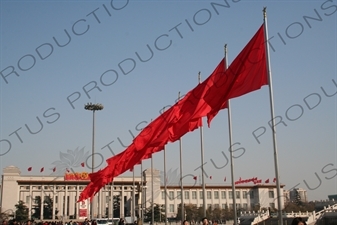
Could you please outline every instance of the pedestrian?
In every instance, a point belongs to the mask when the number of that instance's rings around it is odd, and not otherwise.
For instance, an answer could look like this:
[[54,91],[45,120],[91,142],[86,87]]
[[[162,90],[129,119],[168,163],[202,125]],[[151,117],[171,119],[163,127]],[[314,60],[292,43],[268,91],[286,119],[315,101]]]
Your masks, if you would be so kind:
[[208,224],[208,220],[205,216],[203,219],[202,217],[201,223],[202,221],[202,225],[208,225],[209,223]]
[[182,224],[183,225],[190,225],[189,221],[185,220],[184,220]]
[[300,217],[295,217],[297,218],[294,218],[291,224],[292,225],[307,225],[304,219]]
[[118,223],[118,225],[124,225],[125,223],[124,219],[122,218],[121,217]]

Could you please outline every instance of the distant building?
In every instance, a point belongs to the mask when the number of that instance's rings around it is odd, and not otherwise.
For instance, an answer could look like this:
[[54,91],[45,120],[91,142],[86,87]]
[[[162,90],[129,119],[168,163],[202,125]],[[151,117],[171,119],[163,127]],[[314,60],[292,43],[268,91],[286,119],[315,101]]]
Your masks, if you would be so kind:
[[328,199],[333,201],[337,201],[337,194],[333,195],[328,195]]
[[[89,183],[88,173],[84,172],[75,173],[67,173],[62,176],[41,176],[21,175],[20,169],[14,166],[10,166],[3,169],[1,189],[1,200],[0,205],[3,213],[5,211],[15,210],[15,205],[20,200],[24,202],[29,209],[30,218],[35,212],[34,208],[41,208],[39,219],[48,219],[43,217],[43,200],[48,200],[52,200],[52,214],[50,219],[79,219],[90,218],[90,202],[86,201],[77,203],[80,194]],[[107,185],[100,190],[95,196],[93,200],[94,210],[94,217],[112,217],[116,206],[113,206],[113,197],[119,196],[119,215],[116,217],[135,216],[140,215],[140,210],[151,207],[153,193],[153,202],[161,207],[165,205],[165,198],[167,198],[167,209],[168,218],[176,217],[179,205],[181,202],[181,187],[177,184],[168,184],[167,189],[167,193],[165,195],[165,188],[162,183],[160,171],[148,169],[143,172],[143,177],[139,176],[135,176],[134,186],[132,177],[121,176],[114,179],[114,182]],[[232,194],[232,188],[230,184],[216,185],[206,184],[206,207],[219,208],[233,208],[233,197],[236,198],[237,209],[244,211],[252,210],[258,208],[277,208],[278,204],[277,199],[277,190],[275,184],[247,184],[236,185],[236,193]],[[198,207],[203,206],[203,193],[201,185],[196,183],[192,184],[184,184],[183,191],[184,204],[193,204]],[[135,195],[135,209],[133,209],[132,196]],[[282,208],[284,207],[284,196],[280,197]],[[280,185],[282,194],[284,185]],[[42,200],[38,205],[37,198]],[[153,192],[152,190],[152,176],[153,178]],[[58,211],[57,215],[54,210]]]
[[308,192],[304,189],[300,188],[295,188],[289,191],[288,192],[287,196],[289,200],[289,201],[294,202],[300,201],[303,202],[308,202],[307,193]]

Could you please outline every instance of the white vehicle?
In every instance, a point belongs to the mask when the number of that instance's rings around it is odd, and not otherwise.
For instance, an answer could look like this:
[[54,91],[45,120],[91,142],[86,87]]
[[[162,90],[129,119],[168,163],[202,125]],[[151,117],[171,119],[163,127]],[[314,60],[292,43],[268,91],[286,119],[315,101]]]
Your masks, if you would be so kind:
[[113,219],[109,218],[107,219],[108,221],[108,225],[117,225],[119,221],[119,218],[111,218]]
[[108,219],[104,218],[96,218],[93,220],[96,220],[97,224],[98,225],[108,225]]

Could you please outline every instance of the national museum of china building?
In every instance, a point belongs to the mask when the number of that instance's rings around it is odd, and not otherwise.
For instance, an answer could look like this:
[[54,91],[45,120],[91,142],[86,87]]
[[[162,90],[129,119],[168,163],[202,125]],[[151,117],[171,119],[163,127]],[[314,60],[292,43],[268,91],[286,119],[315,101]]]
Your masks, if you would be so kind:
[[[21,175],[20,168],[13,166],[9,166],[3,169],[1,188],[1,212],[15,212],[15,205],[22,200],[29,209],[29,219],[34,213],[36,208],[40,208],[40,216],[36,219],[50,219],[54,220],[67,219],[79,219],[90,218],[90,201],[76,203],[80,194],[89,182],[88,176],[88,172],[70,173],[66,173],[62,176]],[[152,195],[154,204],[164,206],[165,202],[165,197],[167,197],[167,212],[168,218],[174,218],[177,214],[178,206],[181,202],[181,187],[177,184],[168,184],[166,194],[159,170],[153,170],[153,176],[151,173],[151,168],[143,171],[143,176],[121,176],[114,179],[114,182],[107,185],[96,194],[92,203],[94,211],[93,213],[95,218],[107,217],[111,218],[116,207],[119,207],[119,215],[114,217],[138,216],[141,209],[151,207]],[[247,211],[251,210],[257,206],[261,208],[277,207],[277,191],[275,183],[267,184],[252,184],[249,183],[237,185],[235,193],[237,209]],[[206,184],[205,192],[207,207],[233,208],[233,200],[232,187],[230,183],[225,183],[221,185]],[[198,207],[203,206],[203,195],[202,186],[198,183],[191,185],[184,185],[183,190],[183,196],[184,204],[193,204]],[[43,218],[45,201],[38,201],[37,199],[49,200],[52,204],[52,213],[51,218]],[[284,205],[284,196],[280,198],[282,206]],[[280,185],[282,194],[284,185]],[[116,204],[117,196],[120,202]],[[136,202],[133,204],[132,199]],[[151,188],[153,185],[153,193]]]

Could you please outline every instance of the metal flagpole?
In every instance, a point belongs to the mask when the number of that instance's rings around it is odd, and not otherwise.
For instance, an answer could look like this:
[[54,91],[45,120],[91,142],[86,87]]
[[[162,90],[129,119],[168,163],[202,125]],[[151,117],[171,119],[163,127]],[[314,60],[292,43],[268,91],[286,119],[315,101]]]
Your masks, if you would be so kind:
[[[183,173],[182,150],[182,140],[180,137],[179,141],[180,157],[180,178],[181,194],[180,196],[181,200],[181,221],[184,221],[185,215],[184,210],[183,189],[183,183],[182,179]],[[178,100],[180,100],[180,91],[178,94]]]
[[[200,129],[200,135],[201,153],[201,160],[202,180],[202,184],[203,202],[203,217],[206,217],[206,198],[205,193],[206,195],[205,186],[204,168],[204,156],[203,139],[203,127],[201,124]],[[198,78],[200,84],[201,82],[201,76],[199,71]]]
[[135,211],[136,213],[135,206],[135,173],[134,169],[135,171],[135,166],[133,166],[133,182],[132,197],[132,212],[131,214],[133,222],[135,221]]
[[164,188],[165,204],[165,225],[167,225],[167,178],[166,163],[166,148],[164,145]]
[[[167,178],[166,163],[166,144],[164,147],[164,174],[164,193],[165,203],[164,201],[165,207],[165,225],[167,225]],[[164,114],[165,107],[163,108],[163,112]]]
[[270,106],[271,113],[272,129],[273,142],[274,154],[275,174],[276,179],[277,193],[278,211],[279,225],[283,225],[282,214],[281,193],[279,178],[278,163],[278,155],[277,150],[276,133],[275,122],[273,97],[272,80],[269,52],[268,38],[267,19],[266,7],[263,8],[264,25],[265,43],[266,53],[267,63],[267,67],[269,86]]
[[144,221],[143,217],[144,215],[144,207],[143,198],[144,200],[143,191],[143,164],[141,160],[141,180],[140,193],[139,193],[141,198],[140,207],[141,205],[140,210],[141,210],[140,213],[141,220],[142,224],[143,225]]
[[[228,121],[229,135],[230,153],[231,172],[232,190],[233,207],[234,213],[234,225],[237,225],[238,221],[237,216],[236,195],[235,183],[234,172],[234,164],[232,146],[232,132],[231,113],[230,101],[229,99],[227,103],[228,109]],[[225,48],[225,64],[226,70],[228,67],[227,46],[227,44],[226,43]]]
[[152,216],[151,220],[152,224],[150,225],[154,225],[154,177],[153,172],[154,168],[153,161],[153,155],[151,155],[151,218]]
[[112,213],[111,211],[112,214],[112,218],[111,216],[112,220],[114,217],[114,183],[112,180],[111,187],[111,195],[112,203],[111,201],[112,207],[111,205],[112,209]]

